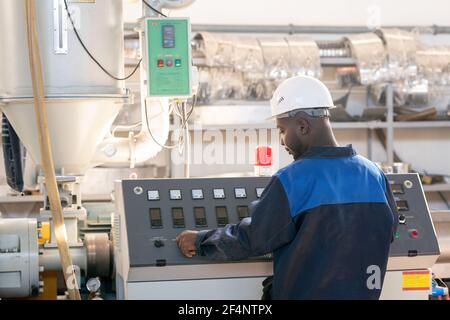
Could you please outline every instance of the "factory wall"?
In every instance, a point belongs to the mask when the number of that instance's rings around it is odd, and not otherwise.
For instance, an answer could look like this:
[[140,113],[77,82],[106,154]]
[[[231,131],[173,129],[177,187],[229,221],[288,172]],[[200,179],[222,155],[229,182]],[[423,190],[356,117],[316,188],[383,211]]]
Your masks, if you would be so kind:
[[[446,0],[434,0],[430,2],[415,0],[411,1],[405,0],[343,0],[339,1],[321,0],[312,1],[286,0],[271,1],[267,0],[197,0],[193,5],[185,9],[171,11],[169,16],[189,16],[194,24],[248,24],[281,25],[293,24],[321,26],[325,25],[348,26],[363,26],[367,24],[379,23],[383,25],[399,26],[404,25],[425,26],[434,25],[449,25],[448,12],[450,12],[450,2]],[[140,13],[141,5],[139,0],[126,6],[125,17],[126,21],[133,21]]]

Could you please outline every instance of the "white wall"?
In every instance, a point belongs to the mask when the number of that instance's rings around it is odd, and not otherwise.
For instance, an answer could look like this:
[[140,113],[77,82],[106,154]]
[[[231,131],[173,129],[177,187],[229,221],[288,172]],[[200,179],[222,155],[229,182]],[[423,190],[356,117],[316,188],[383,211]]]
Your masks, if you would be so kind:
[[[368,23],[379,21],[381,25],[418,25],[423,26],[436,24],[441,25],[450,25],[450,1],[444,0],[423,1],[419,0],[344,0],[337,1],[329,0],[304,1],[300,0],[278,0],[274,1],[264,0],[197,0],[190,8],[170,11],[170,16],[189,16],[194,24],[260,24],[285,25],[290,23],[301,25],[347,25],[364,26]],[[140,14],[140,0],[126,6],[125,20],[132,21]]]

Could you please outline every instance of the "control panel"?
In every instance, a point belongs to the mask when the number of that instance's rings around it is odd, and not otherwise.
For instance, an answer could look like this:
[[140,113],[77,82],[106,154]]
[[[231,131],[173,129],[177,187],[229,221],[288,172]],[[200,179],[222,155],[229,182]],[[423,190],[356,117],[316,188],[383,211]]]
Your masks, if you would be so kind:
[[[186,258],[180,253],[175,240],[176,236],[185,229],[198,230],[211,229],[224,226],[229,223],[236,223],[250,215],[249,204],[259,199],[271,177],[241,177],[237,178],[166,179],[124,180],[119,182],[118,200],[122,203],[127,232],[130,266],[146,266],[188,265],[217,263],[202,257]],[[390,250],[390,258],[424,256],[435,257],[440,254],[435,232],[418,174],[391,174],[387,177],[394,195],[398,211],[399,226]],[[267,257],[258,257],[259,260],[267,260]],[[400,265],[396,263],[392,268],[396,268]],[[404,266],[403,259],[400,266]]]
[[422,187],[420,179],[417,174],[391,174],[387,176],[396,204],[398,213],[398,229],[394,236],[394,241],[390,247],[390,257],[408,256],[409,257],[429,255],[439,255],[440,253],[436,235]]
[[[160,266],[171,265],[213,263],[204,257],[185,258],[180,252],[175,240],[176,236],[185,229],[196,230],[211,229],[224,226],[230,223],[237,223],[250,215],[249,204],[261,197],[262,192],[269,181],[271,177],[247,177],[243,178],[156,179],[142,180],[126,180],[120,181],[121,187],[120,201],[123,201],[123,206],[128,238],[130,266]],[[268,259],[261,257],[257,259]]]
[[191,56],[190,33],[190,24],[188,18],[148,18],[146,22],[147,60],[147,72],[149,81],[148,86],[148,96],[157,97],[181,97],[190,96],[192,87],[191,82]]

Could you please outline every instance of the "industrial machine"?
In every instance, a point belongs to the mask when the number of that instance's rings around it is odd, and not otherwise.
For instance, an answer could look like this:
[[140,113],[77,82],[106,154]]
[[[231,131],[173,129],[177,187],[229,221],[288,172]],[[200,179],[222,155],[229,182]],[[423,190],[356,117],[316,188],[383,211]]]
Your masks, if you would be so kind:
[[[192,0],[152,1],[155,6],[151,11],[143,2],[144,18],[140,30],[144,58],[129,76],[124,76],[123,41],[124,37],[122,1],[81,1],[54,0],[50,1],[35,1],[36,40],[40,45],[47,119],[57,186],[65,222],[64,230],[55,230],[45,176],[37,178],[43,197],[43,206],[37,216],[8,219],[6,214],[0,218],[0,298],[14,298],[34,296],[44,292],[45,284],[56,282],[56,272],[62,272],[55,235],[60,234],[68,244],[71,257],[79,284],[82,276],[88,284],[90,279],[113,277],[112,249],[109,234],[104,232],[84,234],[79,231],[87,226],[87,213],[82,204],[80,184],[86,171],[90,168],[101,165],[132,167],[149,159],[159,152],[168,138],[171,98],[176,98],[176,103],[187,107],[186,101],[192,94],[193,82],[189,40],[190,25],[188,19],[163,20],[155,17],[162,7],[177,8],[192,4]],[[25,1],[7,0],[1,2],[0,40],[5,46],[0,53],[0,107],[8,122],[8,139],[18,137],[37,166],[42,166],[41,151],[33,101],[34,94],[28,57],[27,32],[27,20],[24,15]],[[121,108],[133,98],[122,82],[132,76],[140,68],[142,129],[138,134],[130,133],[128,137],[116,137],[110,129]],[[15,147],[14,163],[8,165],[10,175],[15,179],[23,162]],[[14,184],[20,194],[23,190],[23,182]],[[49,271],[53,274],[51,281],[45,281]],[[66,280],[63,287],[72,285]],[[56,289],[51,297],[56,299]]]
[[[36,17],[42,60],[49,128],[59,194],[65,220],[66,237],[79,284],[88,291],[91,299],[100,299],[103,285],[117,299],[260,299],[262,291],[262,281],[273,272],[270,255],[239,262],[209,261],[203,257],[186,258],[181,255],[174,240],[176,235],[184,229],[203,230],[237,222],[249,214],[248,205],[259,198],[269,178],[261,177],[174,179],[131,179],[116,182],[114,214],[103,221],[106,228],[87,231],[90,224],[81,189],[87,169],[97,166],[133,168],[157,155],[161,150],[185,146],[186,163],[184,175],[189,176],[189,118],[193,111],[188,102],[195,92],[200,102],[224,98],[268,99],[277,84],[288,76],[298,74],[321,75],[326,64],[340,67],[350,61],[359,68],[341,68],[343,82],[350,80],[363,84],[372,84],[391,76],[386,66],[396,66],[396,70],[415,70],[409,58],[398,63],[403,51],[410,53],[410,41],[404,46],[395,43],[395,33],[386,30],[333,42],[317,42],[307,37],[292,36],[288,39],[273,37],[235,39],[203,32],[194,37],[192,53],[190,23],[188,18],[161,18],[157,10],[189,6],[194,0],[155,0],[143,5],[143,16],[137,24],[139,59],[136,68],[127,76],[124,71],[122,1],[102,1],[36,0]],[[45,178],[40,174],[34,183],[40,187],[42,207],[36,215],[22,217],[19,212],[7,212],[2,203],[0,221],[0,298],[24,298],[37,296],[55,300],[61,268]],[[427,299],[430,292],[431,269],[440,254],[435,232],[419,178],[414,174],[388,175],[399,208],[399,228],[392,245],[382,299]],[[14,149],[13,163],[8,168],[9,178],[18,176],[20,164],[20,142],[37,165],[41,166],[41,153],[34,114],[32,85],[27,53],[27,30],[24,18],[24,0],[0,0],[0,15],[0,108],[7,121],[4,125],[5,142]],[[117,136],[111,126],[123,106],[135,99],[123,83],[138,70],[140,116],[140,132],[129,130]],[[171,114],[181,118],[181,134],[176,145],[167,146]],[[435,76],[434,67],[443,68],[447,60],[428,68],[434,52],[422,52],[422,67]],[[26,203],[28,196],[21,196],[23,183],[15,183],[17,203]],[[402,79],[409,91],[418,87],[408,79]],[[197,61],[199,76],[192,67],[191,60]],[[386,47],[390,52],[390,60],[386,61]],[[233,111],[233,122],[239,121]],[[212,120],[220,118],[213,112]]]
[[[119,299],[260,299],[262,294],[262,281],[273,272],[270,256],[254,258],[240,262],[211,261],[204,257],[185,258],[180,252],[174,238],[184,229],[201,230],[219,227],[229,223],[236,223],[249,214],[248,205],[260,196],[270,178],[264,177],[242,177],[237,178],[165,179],[139,180],[124,180],[116,183],[116,215],[114,221],[114,256],[117,273],[117,291]],[[431,291],[431,269],[440,253],[435,232],[419,178],[417,174],[389,174],[388,179],[394,194],[398,210],[399,227],[391,247],[388,267],[381,298],[386,299],[427,299]]]

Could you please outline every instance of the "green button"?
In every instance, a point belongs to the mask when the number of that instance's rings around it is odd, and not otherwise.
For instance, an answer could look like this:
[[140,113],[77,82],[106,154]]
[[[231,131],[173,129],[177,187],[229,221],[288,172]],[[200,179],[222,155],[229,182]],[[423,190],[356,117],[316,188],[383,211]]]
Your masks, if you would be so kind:
[[181,59],[176,59],[175,61],[175,65],[176,67],[180,67],[181,65]]
[[397,238],[397,240],[400,236],[400,234],[397,230],[397,232],[395,232],[395,238]]

